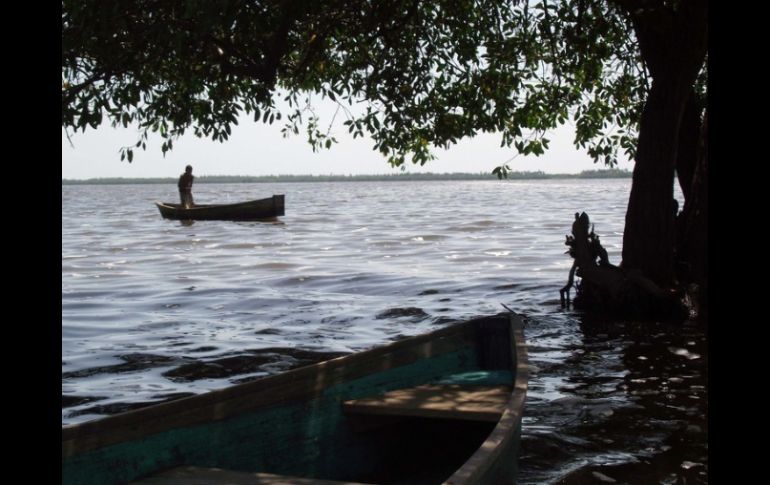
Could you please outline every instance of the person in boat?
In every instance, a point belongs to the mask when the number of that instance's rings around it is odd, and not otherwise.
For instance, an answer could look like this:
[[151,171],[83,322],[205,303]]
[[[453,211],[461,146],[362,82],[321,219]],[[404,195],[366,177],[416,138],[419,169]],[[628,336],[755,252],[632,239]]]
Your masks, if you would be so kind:
[[192,188],[194,177],[192,174],[192,165],[187,165],[184,173],[179,177],[178,186],[181,201],[181,205],[185,208],[191,208],[194,204],[192,193]]

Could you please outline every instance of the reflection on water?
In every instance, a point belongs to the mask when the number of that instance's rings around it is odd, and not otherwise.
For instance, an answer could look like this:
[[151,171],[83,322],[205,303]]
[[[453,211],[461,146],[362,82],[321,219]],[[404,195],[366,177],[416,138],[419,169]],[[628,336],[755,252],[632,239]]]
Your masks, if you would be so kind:
[[561,310],[558,295],[571,264],[563,243],[576,210],[589,212],[613,263],[619,262],[629,180],[569,181],[243,184],[201,185],[195,199],[208,203],[250,200],[285,192],[288,211],[276,223],[200,221],[191,226],[161,219],[153,200],[177,200],[176,186],[62,186],[62,423],[73,423],[243,382],[431,330],[478,315],[497,313],[509,307],[524,315],[532,372],[524,419],[520,473],[520,483],[706,483],[708,475],[707,446],[707,336],[702,327],[654,322],[616,322]]
[[520,483],[550,483],[571,484],[594,483],[708,483],[707,437],[707,336],[704,325],[606,321],[574,315],[569,317],[555,317],[568,325],[575,325],[575,334],[554,332],[535,321],[528,327],[527,338],[539,344],[530,354],[535,374],[530,382],[522,447]]

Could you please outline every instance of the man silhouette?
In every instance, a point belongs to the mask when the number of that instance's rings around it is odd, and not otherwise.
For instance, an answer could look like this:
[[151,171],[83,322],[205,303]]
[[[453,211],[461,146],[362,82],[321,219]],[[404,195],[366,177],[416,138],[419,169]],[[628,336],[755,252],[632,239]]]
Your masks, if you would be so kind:
[[194,204],[193,198],[191,193],[194,177],[192,174],[192,165],[187,165],[184,173],[179,177],[178,186],[182,207],[190,209]]

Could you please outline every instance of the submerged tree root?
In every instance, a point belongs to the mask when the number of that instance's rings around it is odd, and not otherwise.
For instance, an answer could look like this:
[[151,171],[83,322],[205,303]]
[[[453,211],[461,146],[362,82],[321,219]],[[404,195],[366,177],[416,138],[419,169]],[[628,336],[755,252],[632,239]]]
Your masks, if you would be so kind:
[[[666,289],[662,288],[636,270],[626,270],[610,263],[607,255],[592,227],[589,232],[589,216],[585,212],[575,215],[571,236],[567,236],[565,244],[571,248],[567,252],[575,259],[569,274],[567,284],[559,290],[562,307],[569,307],[571,303],[577,308],[592,311],[611,313],[623,318],[665,318],[686,319],[690,312],[683,302],[686,293],[678,288]],[[574,286],[577,291],[573,302],[570,298],[570,290]],[[574,280],[575,276],[581,279],[576,284]]]

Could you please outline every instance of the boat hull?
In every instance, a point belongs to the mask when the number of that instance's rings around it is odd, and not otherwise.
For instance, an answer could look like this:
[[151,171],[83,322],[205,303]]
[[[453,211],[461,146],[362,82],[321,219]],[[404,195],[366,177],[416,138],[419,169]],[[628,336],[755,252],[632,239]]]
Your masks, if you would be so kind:
[[[231,470],[371,483],[451,484],[456,485],[514,483],[522,413],[527,383],[526,355],[520,318],[510,313],[465,322],[427,335],[409,338],[377,349],[353,354],[236,386],[68,427],[62,429],[63,483],[125,483],[179,466],[213,467]],[[439,419],[427,417],[363,416],[346,414],[342,403],[395,390],[437,382],[469,383],[476,384],[504,383],[510,394],[499,419],[492,421]]]
[[187,209],[178,204],[159,202],[155,203],[163,218],[177,220],[222,220],[251,221],[268,220],[284,215],[284,195],[275,195],[269,198],[232,204],[197,205],[191,208]]

